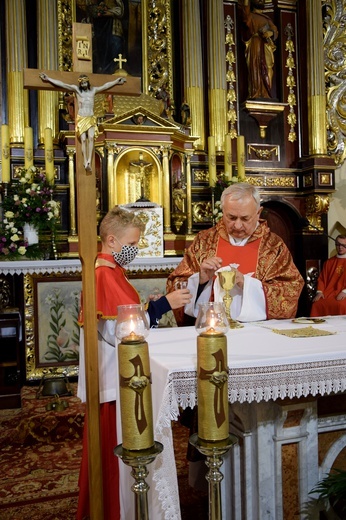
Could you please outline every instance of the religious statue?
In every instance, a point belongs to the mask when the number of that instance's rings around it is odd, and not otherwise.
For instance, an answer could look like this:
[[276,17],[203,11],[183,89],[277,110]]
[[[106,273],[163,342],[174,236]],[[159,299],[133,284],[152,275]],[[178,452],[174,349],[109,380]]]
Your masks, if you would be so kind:
[[185,99],[184,100],[181,106],[181,116],[182,124],[185,126],[190,126],[191,124],[190,106],[189,105]]
[[140,181],[141,189],[141,194],[140,198],[135,202],[147,202],[150,200],[145,197],[145,187],[146,177],[150,172],[152,168],[152,162],[144,161],[142,152],[140,153],[138,161],[134,161],[130,162],[130,165],[135,174],[137,179]]
[[173,202],[173,206],[174,212],[180,213],[184,213],[185,211],[184,205],[185,206],[186,193],[184,189],[181,181],[177,181],[174,186],[172,193]]
[[162,101],[162,110],[160,116],[165,117],[171,118],[172,114],[172,108],[170,95],[167,89],[167,83],[164,83],[158,90],[155,95],[156,99],[158,99]]
[[76,132],[81,141],[82,152],[84,165],[86,171],[91,171],[91,167],[94,144],[94,138],[98,136],[97,121],[94,112],[95,95],[101,92],[109,89],[118,84],[120,85],[127,81],[124,77],[120,77],[112,81],[106,82],[104,85],[95,87],[91,86],[88,76],[85,74],[80,75],[78,81],[79,85],[68,84],[64,82],[49,77],[44,73],[38,74],[42,80],[49,82],[53,85],[65,89],[74,93],[77,99],[78,109],[76,120]]
[[274,52],[276,48],[274,42],[278,36],[278,31],[270,17],[263,13],[264,5],[264,1],[260,0],[243,0],[241,7],[244,21],[248,30],[245,39],[245,54],[248,71],[248,91],[249,99],[266,98],[272,98],[271,92],[274,62]]
[[63,116],[66,121],[70,123],[73,123],[75,119],[74,95],[72,92],[71,92],[65,92],[63,99],[64,99],[64,103],[66,108],[66,114]]

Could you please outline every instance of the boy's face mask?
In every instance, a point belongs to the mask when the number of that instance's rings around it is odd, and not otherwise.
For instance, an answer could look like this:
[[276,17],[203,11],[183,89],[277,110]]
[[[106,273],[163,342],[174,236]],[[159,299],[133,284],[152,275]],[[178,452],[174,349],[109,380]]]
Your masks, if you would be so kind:
[[140,249],[136,246],[124,245],[120,243],[118,239],[115,237],[117,241],[121,246],[121,251],[119,252],[112,251],[112,255],[113,255],[115,261],[122,267],[127,265],[132,262],[137,255],[139,250]]

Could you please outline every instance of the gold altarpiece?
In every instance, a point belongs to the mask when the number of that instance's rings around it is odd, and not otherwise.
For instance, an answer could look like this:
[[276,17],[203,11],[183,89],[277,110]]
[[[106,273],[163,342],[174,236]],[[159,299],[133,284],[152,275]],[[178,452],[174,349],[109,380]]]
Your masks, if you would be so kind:
[[[169,0],[141,0],[141,18],[142,96],[138,99],[122,96],[99,99],[97,108],[101,133],[96,143],[98,185],[95,195],[99,219],[113,203],[135,202],[142,195],[163,207],[165,255],[180,254],[198,231],[212,225],[212,191],[209,186],[207,136],[215,132],[217,174],[222,175],[224,168],[224,131],[231,136],[232,173],[238,175],[239,163],[236,141],[239,134],[245,137],[244,163],[246,180],[259,186],[268,222],[288,243],[303,275],[307,276],[308,268],[324,260],[328,253],[323,232],[327,226],[329,201],[335,189],[334,168],[344,160],[343,93],[343,57],[338,50],[344,38],[342,21],[345,8],[341,0],[323,1],[319,12],[313,0],[265,0],[264,12],[278,27],[278,38],[276,44],[272,96],[268,101],[248,99],[241,8],[242,1],[224,0],[220,10],[220,2],[210,0],[206,10],[198,0],[173,4],[182,16],[178,20]],[[39,102],[34,161],[37,166],[44,164],[44,148],[40,138],[44,124],[56,129],[56,113],[60,114],[60,132],[54,136],[54,158],[56,173],[55,196],[61,203],[63,218],[58,244],[61,257],[77,255],[78,229],[75,204],[74,128],[66,118],[64,98],[61,94],[54,110],[46,111],[46,105]],[[72,66],[72,24],[76,19],[79,3],[75,0],[56,0],[57,31],[44,32],[45,10],[52,9],[52,2],[41,0],[37,23],[40,29],[39,64],[53,67],[54,59],[44,60],[45,49],[58,47],[58,70],[69,71]],[[11,140],[11,176],[22,162],[24,126],[30,125],[26,91],[8,88],[7,99]],[[28,59],[18,41],[37,37],[27,30],[23,13],[23,25],[11,30],[10,21],[15,16],[16,2],[6,2],[6,48],[15,49],[15,53],[5,52],[8,70],[6,80],[10,86],[21,84],[14,80],[28,64]],[[217,123],[217,115],[223,105],[226,125]],[[214,22],[220,30],[206,35],[203,30]],[[170,96],[169,110],[159,95],[164,91]],[[183,116],[181,108],[184,104],[191,110],[188,117]],[[310,224],[301,229],[299,223],[303,216]],[[17,115],[18,111],[25,115],[25,120]]]

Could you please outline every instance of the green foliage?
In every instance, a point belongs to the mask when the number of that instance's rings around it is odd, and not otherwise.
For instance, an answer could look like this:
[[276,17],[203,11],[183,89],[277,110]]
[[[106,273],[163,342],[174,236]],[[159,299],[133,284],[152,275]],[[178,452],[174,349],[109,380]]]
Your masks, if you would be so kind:
[[328,499],[332,507],[338,511],[338,514],[343,514],[342,518],[346,518],[346,470],[335,469],[331,472],[323,479],[311,490],[310,494],[318,494],[320,499]]

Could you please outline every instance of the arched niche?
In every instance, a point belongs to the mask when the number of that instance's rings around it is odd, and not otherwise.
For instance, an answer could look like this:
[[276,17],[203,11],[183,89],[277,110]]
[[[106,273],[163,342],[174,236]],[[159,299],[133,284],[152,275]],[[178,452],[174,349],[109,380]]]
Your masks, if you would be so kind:
[[114,164],[114,196],[115,204],[124,204],[133,203],[139,200],[147,199],[151,202],[162,205],[163,194],[162,191],[162,167],[157,157],[151,151],[141,147],[132,147],[126,149],[119,154]]
[[297,232],[301,230],[301,226],[300,221],[301,217],[297,210],[293,207],[279,199],[266,199],[261,202],[261,206],[263,207],[261,218],[266,220],[270,229],[282,238],[290,251],[294,259],[296,258],[297,246]]

